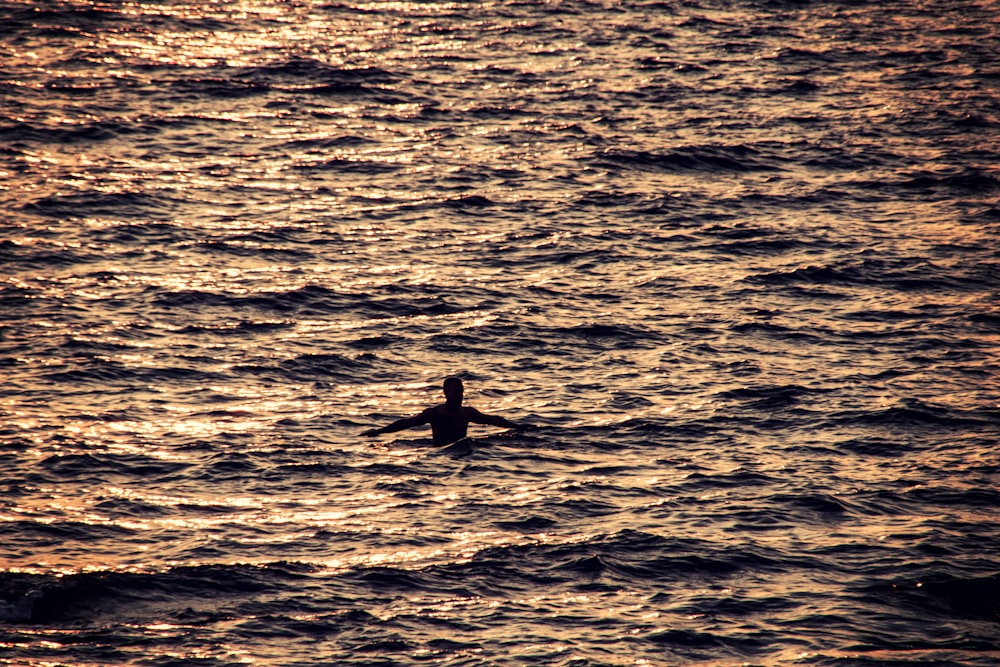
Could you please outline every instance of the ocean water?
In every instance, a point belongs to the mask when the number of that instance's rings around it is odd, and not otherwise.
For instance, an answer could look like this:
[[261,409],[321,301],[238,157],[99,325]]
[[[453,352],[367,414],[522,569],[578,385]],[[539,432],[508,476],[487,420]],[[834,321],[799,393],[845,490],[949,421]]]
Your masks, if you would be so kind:
[[[616,666],[633,665],[986,666],[1000,663],[1000,4],[984,1],[751,0],[410,2],[1,0],[0,13],[0,665],[267,665]],[[473,425],[470,440],[434,448],[425,429],[366,439],[360,433],[438,402],[444,376],[464,377],[468,405],[533,426],[521,432]]]

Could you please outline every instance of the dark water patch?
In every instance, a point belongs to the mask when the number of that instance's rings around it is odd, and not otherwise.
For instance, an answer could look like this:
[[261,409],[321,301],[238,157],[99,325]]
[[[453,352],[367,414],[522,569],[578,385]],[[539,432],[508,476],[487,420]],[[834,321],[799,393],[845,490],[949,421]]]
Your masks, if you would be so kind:
[[[964,618],[981,619],[1000,624],[1000,574],[985,577],[961,578],[946,575],[929,578],[909,591],[910,595],[906,603],[912,606],[933,608],[940,605],[945,616],[954,614]],[[992,650],[1000,650],[1000,639],[993,644]]]
[[519,335],[520,328],[515,326],[498,325],[488,325],[465,332],[451,333],[447,332],[432,336],[429,345],[430,349],[441,352],[465,353],[476,352],[487,354],[501,344],[511,350],[537,350],[541,346],[545,344],[543,340],[535,336]]
[[364,136],[352,134],[328,136],[324,135],[305,139],[297,139],[280,144],[282,148],[294,150],[301,149],[313,149],[320,151],[362,146],[368,144],[376,143],[375,141]]
[[409,298],[378,298],[368,299],[358,304],[361,314],[373,317],[410,317],[431,315],[432,316],[449,315],[467,312],[474,309],[450,301],[444,297],[424,296],[417,294]]
[[691,493],[702,493],[720,489],[735,488],[741,489],[751,487],[777,484],[779,480],[764,474],[741,470],[737,470],[729,473],[711,474],[696,472],[688,474],[680,485],[675,485],[670,487],[671,492],[680,491]]
[[835,522],[845,519],[851,514],[855,512],[855,507],[843,498],[823,493],[802,493],[800,494],[778,494],[771,497],[770,501],[776,504],[786,512],[790,512],[809,522],[818,520],[822,522]]
[[380,619],[362,610],[329,611],[304,618],[300,616],[274,613],[266,613],[240,622],[238,628],[239,635],[249,640],[258,641],[269,639],[300,639],[312,641],[334,638],[349,642],[353,635],[362,630],[370,632],[384,624]]
[[[90,142],[102,142],[111,140],[121,135],[130,134],[145,129],[128,124],[123,121],[97,121],[51,126],[40,123],[14,122],[0,119],[0,139],[12,147],[20,147],[35,144],[47,145],[74,144]],[[151,131],[156,129],[148,126],[145,131]],[[92,91],[93,95],[100,91]]]
[[219,481],[232,476],[255,476],[261,471],[263,466],[256,456],[239,452],[223,452],[213,456],[198,468],[199,478]]
[[170,291],[159,288],[146,289],[153,303],[166,308],[178,309],[215,310],[221,308],[236,310],[251,308],[259,310],[286,313],[307,313],[322,312],[327,314],[341,311],[355,304],[351,297],[317,285],[308,285],[297,289],[286,291],[253,293],[247,296],[214,291],[194,290],[182,290]]
[[952,174],[916,173],[910,178],[897,184],[899,187],[923,191],[940,189],[953,190],[970,193],[985,194],[994,192],[1000,188],[1000,180],[992,174],[980,169],[976,169],[969,167],[958,173]]
[[211,325],[187,325],[178,332],[187,335],[196,335],[209,334],[213,335],[241,337],[258,335],[263,336],[290,329],[296,327],[296,322],[291,320],[271,321],[263,321],[244,320],[240,321],[222,323]]
[[182,225],[178,225],[166,222],[150,221],[137,221],[122,223],[107,227],[91,230],[94,238],[110,243],[127,245],[136,244],[170,244],[194,240],[197,236],[197,232]]
[[[774,531],[787,531],[792,524],[792,522],[787,515],[776,513],[771,508],[765,509],[739,509],[727,513],[727,518],[732,521],[732,526],[728,531],[741,534],[748,533]],[[679,503],[671,509],[679,509],[683,506]]]
[[170,217],[179,202],[162,194],[154,195],[142,192],[105,193],[101,192],[82,192],[77,194],[67,195],[52,195],[40,198],[23,205],[21,210],[49,217],[71,219],[90,216],[124,217],[129,218]]
[[1000,190],[1000,179],[991,172],[971,167],[966,167],[953,173],[944,174],[929,172],[917,172],[903,175],[891,180],[873,180],[859,181],[852,183],[856,188],[886,191],[908,196],[930,196],[939,197],[949,195],[967,196],[972,195],[987,195]]
[[824,285],[852,284],[866,281],[865,277],[860,275],[859,271],[853,267],[846,267],[838,269],[822,266],[801,266],[793,269],[772,271],[745,278],[746,281],[767,284],[783,284],[808,283]]
[[[430,493],[428,487],[432,485],[427,479],[411,477],[407,479],[385,480],[377,482],[372,486],[379,491],[390,493],[393,497],[408,500],[413,500],[429,497]],[[415,542],[420,544],[424,544],[430,541],[419,537]]]
[[693,630],[677,629],[672,629],[642,635],[641,641],[645,643],[652,643],[659,646],[670,647],[673,651],[692,658],[718,654],[714,651],[721,649],[729,651],[737,651],[744,655],[762,650],[768,646],[770,639],[765,637],[757,638],[747,638],[734,636],[730,634],[703,632]]
[[967,315],[967,319],[971,322],[985,324],[1000,329],[1000,312],[982,312],[978,313],[971,313]]
[[926,292],[941,290],[978,289],[979,282],[970,276],[966,277],[952,270],[923,259],[909,258],[868,258],[860,261],[844,261],[826,265],[804,265],[793,268],[770,271],[749,276],[742,280],[750,283],[783,286],[795,286],[805,284],[825,286],[862,286],[881,285],[901,291]]
[[264,81],[253,81],[241,80],[219,75],[221,76],[200,76],[179,78],[166,83],[176,95],[186,95],[196,99],[205,98],[232,99],[245,98],[267,94],[273,88]]
[[365,336],[345,343],[348,347],[365,350],[373,350],[378,349],[391,348],[400,344],[405,340],[403,337],[390,334],[383,334],[372,336]]
[[917,428],[989,428],[996,425],[995,416],[974,411],[966,411],[940,406],[932,406],[916,400],[908,400],[904,404],[879,410],[840,411],[831,413],[829,418],[832,423],[845,425],[899,427],[908,429]]
[[462,211],[469,210],[477,210],[497,206],[497,203],[487,197],[479,195],[468,195],[464,196],[456,197],[446,199],[441,203],[445,207]]
[[134,519],[161,517],[169,516],[172,512],[169,508],[159,505],[128,498],[112,498],[96,503],[95,508],[112,516]]
[[400,591],[415,592],[430,590],[440,591],[445,594],[470,595],[470,591],[466,589],[441,586],[442,582],[433,571],[418,571],[387,567],[373,567],[353,574],[352,578],[357,580],[358,584],[369,588],[377,594],[395,593]]
[[99,478],[106,475],[127,477],[134,475],[151,479],[168,477],[189,469],[191,464],[163,460],[136,454],[116,454],[103,452],[96,453],[53,455],[41,460],[38,464],[39,469],[45,472],[48,477],[64,479]]
[[[927,508],[919,502],[919,499],[910,496],[910,490],[877,489],[854,492],[850,494],[850,505],[860,513],[872,516],[895,516],[910,517],[925,513]],[[913,549],[915,556],[919,549],[919,545]]]
[[[917,630],[905,637],[903,641],[914,648],[921,645],[928,650],[969,650],[973,652],[1000,650],[1000,643],[997,639],[996,629],[1000,626],[1000,575],[992,574],[981,576],[957,575],[940,571],[931,571],[918,578],[897,581],[893,583],[875,583],[859,588],[858,594],[892,608],[912,619],[919,619],[925,623],[943,624],[932,636],[933,640],[928,643],[928,635]],[[896,644],[899,636],[894,633],[885,637],[872,637],[870,641],[877,646],[886,641]],[[961,620],[975,621],[976,625],[958,624]]]
[[[588,341],[613,343],[617,340],[629,345],[635,345],[641,342],[655,342],[660,340],[661,336],[656,332],[645,327],[622,324],[596,322],[565,327],[554,328],[550,333],[557,338],[574,338]],[[549,339],[552,336],[544,336]]]
[[956,488],[931,485],[933,486],[923,486],[911,490],[906,493],[907,500],[916,502],[925,507],[941,507],[974,508],[984,511],[994,510],[1000,507],[1000,490],[991,487],[971,488]]
[[[17,309],[25,308],[34,305],[36,300],[43,298],[43,293],[39,290],[32,288],[6,284],[0,285],[0,306],[2,306],[7,316],[11,317]],[[6,330],[6,326],[0,334],[1,337]],[[8,358],[3,361],[13,361]],[[6,258],[0,257],[6,262]]]
[[23,520],[7,524],[17,536],[15,541],[18,546],[30,549],[49,549],[69,543],[79,542],[93,544],[104,541],[114,544],[118,544],[136,534],[136,531],[126,527],[109,523],[103,523],[59,520],[39,522]]
[[126,16],[112,7],[95,7],[65,5],[43,7],[31,6],[20,8],[6,8],[13,25],[25,28],[48,27],[73,27],[81,30],[89,28],[96,28],[126,20]]
[[383,69],[375,67],[344,68],[332,66],[318,60],[300,57],[295,57],[287,60],[273,62],[269,64],[243,68],[237,71],[240,78],[274,81],[298,81],[307,80],[316,84],[330,84],[366,82],[371,83],[391,83],[399,77]]
[[5,620],[12,623],[53,624],[71,622],[86,625],[100,624],[111,617],[121,622],[159,621],[174,618],[195,608],[215,608],[226,600],[252,597],[271,592],[279,592],[284,586],[295,585],[306,587],[311,568],[295,564],[278,563],[259,567],[243,565],[212,565],[179,567],[155,573],[93,572],[62,576],[3,573],[0,577],[0,610],[9,616]]
[[805,97],[806,96],[812,96],[824,90],[823,84],[808,78],[784,78],[775,84],[771,92],[774,94]]
[[196,250],[211,254],[230,254],[243,257],[259,257],[263,259],[282,259],[295,262],[308,262],[314,260],[315,254],[306,249],[301,249],[290,247],[279,247],[271,245],[264,245],[259,243],[221,240],[202,240],[187,246]]
[[236,68],[212,68],[210,76],[192,76],[170,80],[168,85],[179,94],[186,94],[212,98],[240,98],[279,92],[313,96],[365,95],[382,92],[388,84],[396,81],[397,77],[378,67],[348,68],[339,68],[308,58],[293,58],[288,60],[259,65]]
[[799,239],[787,238],[773,238],[769,239],[759,239],[721,243],[713,243],[711,247],[714,251],[741,256],[758,256],[770,254],[781,254],[806,247],[810,244]]
[[753,386],[730,390],[717,394],[718,398],[734,399],[742,402],[751,409],[763,410],[780,409],[797,404],[802,398],[822,392],[822,390],[796,385],[775,385],[773,386]]
[[933,319],[941,317],[938,309],[932,306],[925,305],[921,307],[911,310],[885,309],[878,310],[874,309],[853,311],[839,315],[845,319],[875,323],[898,322]]
[[696,539],[658,537],[650,534],[628,530],[574,544],[517,546],[491,548],[481,551],[465,566],[449,566],[445,569],[453,573],[464,572],[470,576],[490,578],[491,585],[503,588],[502,577],[509,576],[514,581],[545,583],[549,585],[578,585],[581,573],[589,579],[600,578],[610,583],[649,583],[661,586],[670,582],[698,580],[714,580],[742,571],[781,568],[780,561],[764,551],[750,549],[740,552],[715,549]]
[[494,522],[498,528],[528,533],[544,532],[558,525],[557,520],[544,516],[532,514],[515,520]]
[[[48,270],[95,262],[102,259],[101,254],[48,243],[21,243],[7,242],[0,249],[0,261],[7,265],[9,270],[23,269]],[[38,291],[23,287],[19,288],[7,285],[4,290],[17,294],[28,295],[38,294]]]
[[327,171],[351,174],[368,174],[372,175],[392,173],[404,169],[407,165],[371,160],[340,158],[327,158],[329,159],[304,161],[295,165],[295,169],[306,172],[318,172]]
[[126,353],[137,350],[137,346],[125,343],[121,343],[104,340],[90,340],[74,336],[66,336],[65,340],[61,343],[60,347],[70,353],[70,352],[91,353],[95,354],[100,353]]
[[[825,344],[828,340],[829,332],[818,328],[811,331],[804,331],[800,329],[769,321],[754,321],[750,322],[742,322],[731,326],[731,331],[747,335],[751,337],[764,336],[802,343]],[[773,400],[777,403],[779,399],[775,396]]]
[[194,368],[177,366],[173,367],[134,367],[98,356],[86,355],[90,358],[76,359],[75,368],[44,373],[44,378],[49,382],[61,384],[73,384],[104,387],[126,385],[138,388],[145,385],[164,381],[201,382],[221,381],[225,379],[223,375]]
[[713,173],[762,171],[775,171],[781,169],[781,159],[749,146],[741,145],[724,146],[720,145],[696,145],[661,153],[645,151],[617,149],[604,151],[592,159],[597,166],[606,165],[646,171],[680,172],[691,171],[701,171]]
[[899,457],[912,453],[913,449],[912,444],[893,439],[875,436],[863,436],[849,439],[836,444],[836,448],[866,456]]

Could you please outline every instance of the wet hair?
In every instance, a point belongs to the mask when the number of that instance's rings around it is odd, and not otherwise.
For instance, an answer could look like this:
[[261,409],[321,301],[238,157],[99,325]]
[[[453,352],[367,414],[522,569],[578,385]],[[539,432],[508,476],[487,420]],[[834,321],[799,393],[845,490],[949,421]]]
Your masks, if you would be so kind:
[[443,382],[442,388],[446,388],[450,385],[455,383],[462,384],[461,378],[454,376],[448,376]]

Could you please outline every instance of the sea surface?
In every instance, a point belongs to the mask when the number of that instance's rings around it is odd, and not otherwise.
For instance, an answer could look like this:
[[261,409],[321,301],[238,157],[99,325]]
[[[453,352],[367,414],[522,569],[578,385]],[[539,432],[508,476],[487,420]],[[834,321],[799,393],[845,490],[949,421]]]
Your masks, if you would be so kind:
[[[1000,6],[994,0],[752,0],[407,2],[0,0],[0,665],[283,666],[994,666],[1000,663]],[[473,424],[469,439],[442,449],[421,429],[368,439],[361,433],[438,403],[446,376],[464,378],[467,404],[532,427],[518,431]]]

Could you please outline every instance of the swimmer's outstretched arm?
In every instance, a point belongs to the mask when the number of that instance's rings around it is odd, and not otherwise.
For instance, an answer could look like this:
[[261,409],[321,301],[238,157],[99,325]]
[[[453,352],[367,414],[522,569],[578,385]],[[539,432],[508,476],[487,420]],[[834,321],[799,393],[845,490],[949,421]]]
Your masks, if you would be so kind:
[[373,437],[388,433],[391,433],[423,425],[429,423],[429,411],[426,410],[417,415],[400,419],[386,426],[379,428],[366,430],[360,435],[368,437]]
[[467,414],[471,422],[481,424],[491,425],[506,428],[521,430],[530,429],[530,425],[516,423],[499,416],[485,414],[474,408],[467,408]]

